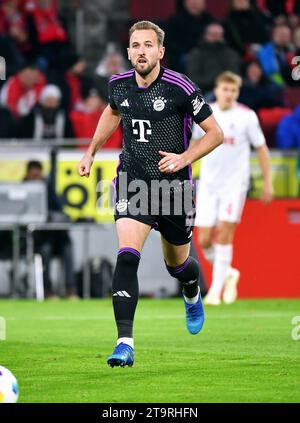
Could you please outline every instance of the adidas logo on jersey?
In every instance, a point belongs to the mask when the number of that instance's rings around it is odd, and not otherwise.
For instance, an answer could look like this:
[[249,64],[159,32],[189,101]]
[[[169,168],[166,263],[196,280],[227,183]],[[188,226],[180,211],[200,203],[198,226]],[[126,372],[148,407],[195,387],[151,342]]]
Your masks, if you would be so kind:
[[121,106],[125,107],[129,107],[129,104],[128,99],[125,99],[121,104]]
[[112,295],[115,296],[124,297],[131,298],[131,296],[126,292],[128,291],[117,291],[117,292]]

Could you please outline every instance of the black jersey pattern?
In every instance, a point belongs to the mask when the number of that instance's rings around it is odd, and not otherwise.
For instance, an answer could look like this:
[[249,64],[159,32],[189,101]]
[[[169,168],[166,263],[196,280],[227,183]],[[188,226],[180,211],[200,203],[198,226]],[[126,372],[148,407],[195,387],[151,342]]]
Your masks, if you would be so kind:
[[189,166],[173,174],[161,173],[158,168],[158,164],[161,159],[159,151],[173,152],[178,154],[182,153],[188,148],[192,130],[192,122],[200,123],[212,114],[210,106],[204,101],[200,89],[186,76],[162,67],[156,80],[147,88],[138,87],[133,69],[122,74],[113,75],[110,80],[108,89],[110,106],[119,112],[122,120],[123,130],[123,146],[118,170],[125,172],[133,179],[140,179],[146,181],[167,179],[172,180],[177,179],[181,181],[191,179],[191,167]]

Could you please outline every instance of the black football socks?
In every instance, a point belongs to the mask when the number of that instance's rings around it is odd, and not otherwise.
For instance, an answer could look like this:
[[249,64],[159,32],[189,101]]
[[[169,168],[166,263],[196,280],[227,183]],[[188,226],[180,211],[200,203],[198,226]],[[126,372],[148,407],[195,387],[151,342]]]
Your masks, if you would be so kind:
[[180,265],[175,267],[171,267],[166,264],[167,269],[171,276],[177,279],[182,283],[183,289],[183,293],[186,298],[194,298],[198,295],[199,289],[198,282],[199,270],[199,266],[197,261],[192,257],[188,257],[186,261]]
[[112,285],[112,298],[115,318],[118,331],[118,341],[125,339],[123,338],[129,339],[133,337],[133,323],[135,311],[138,300],[139,291],[137,273],[140,260],[140,253],[136,250],[132,248],[123,248],[119,250]]

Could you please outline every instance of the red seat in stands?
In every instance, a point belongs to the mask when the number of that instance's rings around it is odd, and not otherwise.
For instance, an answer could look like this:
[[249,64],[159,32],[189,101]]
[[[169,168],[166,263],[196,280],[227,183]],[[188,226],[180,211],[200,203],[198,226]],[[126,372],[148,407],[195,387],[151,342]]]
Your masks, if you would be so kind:
[[278,124],[284,117],[288,115],[292,112],[292,108],[280,107],[276,107],[272,108],[262,108],[258,110],[258,114],[262,129],[266,138],[267,144],[269,147],[273,147],[275,143],[275,136],[276,128]]
[[152,0],[149,2],[144,2],[140,0],[130,0],[130,14],[133,20],[139,20],[143,19],[152,20],[150,19],[156,20],[156,19],[160,20],[167,19],[176,12],[176,0],[163,0],[163,8],[161,0]]
[[[81,139],[91,139],[93,136],[102,112],[86,113],[79,111],[73,111],[70,113],[70,117],[76,138]],[[117,129],[105,143],[102,148],[111,149],[120,149],[122,146],[122,131],[120,125]],[[88,148],[86,144],[84,145],[78,145],[78,148],[84,149]]]
[[290,87],[286,87],[283,92],[285,105],[290,108],[294,108],[298,105],[300,104],[300,88]]

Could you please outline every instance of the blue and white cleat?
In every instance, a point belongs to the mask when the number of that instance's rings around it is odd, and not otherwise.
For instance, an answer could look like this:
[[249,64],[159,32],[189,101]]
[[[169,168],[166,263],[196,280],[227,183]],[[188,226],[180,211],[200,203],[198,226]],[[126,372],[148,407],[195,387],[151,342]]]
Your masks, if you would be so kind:
[[193,304],[189,304],[185,301],[184,297],[184,301],[186,312],[186,325],[188,330],[191,334],[195,334],[199,333],[202,328],[205,319],[204,315],[204,311],[202,303],[200,289],[199,290],[199,297],[197,303]]
[[112,355],[107,359],[107,364],[111,366],[111,367],[118,366],[125,367],[126,365],[130,367],[133,365],[134,361],[134,351],[132,347],[124,343],[120,343],[120,344],[116,346],[114,351]]

